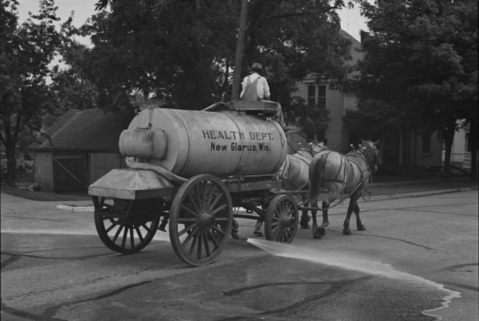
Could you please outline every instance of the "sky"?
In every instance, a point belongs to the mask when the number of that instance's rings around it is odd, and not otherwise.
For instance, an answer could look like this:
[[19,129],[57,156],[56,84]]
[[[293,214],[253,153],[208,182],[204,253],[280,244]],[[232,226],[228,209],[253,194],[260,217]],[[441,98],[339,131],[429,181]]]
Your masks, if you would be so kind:
[[[73,10],[75,13],[73,22],[75,26],[79,27],[95,12],[94,8],[98,0],[56,0],[55,2],[58,7],[57,14],[61,19],[61,21],[65,21]],[[339,15],[341,19],[341,28],[359,41],[360,39],[360,30],[367,30],[366,23],[364,17],[361,17],[357,4],[354,9],[350,9],[346,8],[340,11]],[[23,22],[28,16],[28,12],[38,13],[39,4],[39,0],[19,0],[19,4],[18,8],[20,17],[19,22]]]

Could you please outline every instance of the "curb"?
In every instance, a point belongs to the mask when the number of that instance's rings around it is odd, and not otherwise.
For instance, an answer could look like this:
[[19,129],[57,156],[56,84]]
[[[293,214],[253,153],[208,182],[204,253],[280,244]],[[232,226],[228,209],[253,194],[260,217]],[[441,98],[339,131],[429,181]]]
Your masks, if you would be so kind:
[[92,206],[83,206],[67,205],[62,204],[55,206],[60,209],[65,210],[72,212],[94,212],[94,207]]
[[367,201],[376,201],[392,199],[396,199],[407,198],[424,196],[442,194],[450,193],[467,191],[476,190],[479,188],[477,187],[473,187],[469,188],[459,188],[443,190],[429,191],[419,192],[405,193],[399,194],[383,195],[372,197]]

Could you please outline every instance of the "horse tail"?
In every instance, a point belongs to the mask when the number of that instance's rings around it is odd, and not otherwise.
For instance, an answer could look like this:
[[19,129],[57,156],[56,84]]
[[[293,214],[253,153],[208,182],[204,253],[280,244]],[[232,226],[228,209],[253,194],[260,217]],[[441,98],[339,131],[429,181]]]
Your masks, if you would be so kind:
[[308,197],[310,204],[315,204],[318,202],[319,194],[321,190],[322,186],[322,182],[323,170],[326,162],[322,162],[324,155],[318,158],[314,158],[311,162],[309,172],[309,193]]

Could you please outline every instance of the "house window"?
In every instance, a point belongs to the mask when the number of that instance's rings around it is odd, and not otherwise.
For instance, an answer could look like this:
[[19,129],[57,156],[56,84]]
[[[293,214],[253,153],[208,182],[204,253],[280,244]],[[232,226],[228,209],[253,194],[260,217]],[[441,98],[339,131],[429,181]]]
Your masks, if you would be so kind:
[[307,98],[308,102],[308,106],[314,107],[316,103],[316,85],[309,85],[308,88],[308,94]]
[[431,152],[431,136],[422,136],[422,153],[425,154],[430,154]]
[[308,85],[308,94],[307,98],[308,102],[308,106],[309,106],[313,107],[326,108],[326,85]]
[[465,138],[465,150],[466,152],[470,152],[472,151],[471,149],[472,141],[470,133],[466,133]]
[[324,85],[318,85],[318,91],[317,104],[319,108],[326,108],[326,86]]

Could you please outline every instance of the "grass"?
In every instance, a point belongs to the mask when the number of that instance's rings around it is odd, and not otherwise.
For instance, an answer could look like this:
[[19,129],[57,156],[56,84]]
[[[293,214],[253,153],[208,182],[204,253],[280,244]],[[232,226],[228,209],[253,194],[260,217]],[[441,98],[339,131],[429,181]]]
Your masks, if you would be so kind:
[[1,193],[9,194],[10,195],[36,201],[73,201],[90,200],[90,198],[87,194],[77,193],[75,195],[65,194],[61,194],[38,191],[32,191],[27,188],[14,187],[3,185],[1,187]]

